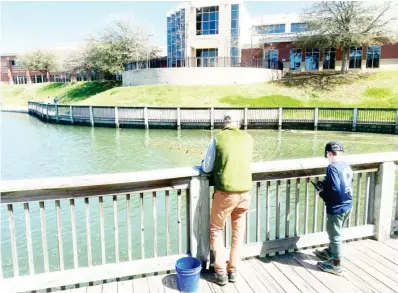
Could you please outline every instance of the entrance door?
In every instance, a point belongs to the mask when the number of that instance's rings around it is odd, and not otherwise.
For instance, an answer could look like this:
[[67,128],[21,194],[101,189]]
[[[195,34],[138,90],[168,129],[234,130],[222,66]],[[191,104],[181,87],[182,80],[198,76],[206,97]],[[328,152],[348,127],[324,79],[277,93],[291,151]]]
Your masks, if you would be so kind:
[[297,49],[293,48],[295,49],[290,49],[290,70],[299,70],[301,69],[302,51],[301,49]]
[[278,67],[278,64],[279,50],[275,49],[271,49],[266,52],[264,57],[265,61],[265,67],[270,68],[274,68],[274,69]]

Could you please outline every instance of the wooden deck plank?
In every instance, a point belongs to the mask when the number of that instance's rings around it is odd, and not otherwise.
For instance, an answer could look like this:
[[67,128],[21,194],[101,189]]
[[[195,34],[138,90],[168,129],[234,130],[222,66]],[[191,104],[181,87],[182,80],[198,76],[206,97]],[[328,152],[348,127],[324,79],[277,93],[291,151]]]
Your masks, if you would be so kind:
[[290,254],[289,254],[286,260],[287,265],[288,265],[292,266],[294,271],[299,274],[302,279],[304,280],[314,288],[316,292],[333,292],[319,280],[308,270],[303,266]]
[[392,236],[392,238],[386,241],[385,240],[385,244],[398,251],[398,237],[396,236]]
[[255,293],[260,292],[272,292],[267,284],[264,283],[261,279],[261,273],[254,269],[254,271],[250,263],[250,260],[242,262],[241,262],[239,271],[241,275],[247,283],[249,286]]
[[113,293],[117,292],[118,288],[118,286],[117,282],[111,282],[109,283],[104,283],[102,286],[102,293]]
[[239,292],[236,287],[233,283],[230,283],[226,284],[227,285],[221,287],[223,293],[239,293]]
[[258,276],[259,280],[267,287],[270,292],[282,293],[285,292],[279,284],[279,282],[272,277],[268,272],[260,263],[261,262],[253,262],[251,263],[254,268],[254,272],[259,275]]
[[134,278],[132,281],[133,292],[136,293],[147,293],[149,292],[148,279],[146,278]]
[[117,284],[117,293],[133,293],[133,280],[128,280],[124,281],[119,281]]
[[312,252],[305,251],[300,252],[292,254],[293,258],[299,262],[303,266],[320,281],[333,292],[343,293],[346,292],[357,292],[356,288],[343,278],[323,272],[318,269],[316,265],[316,261],[312,260],[307,254]]
[[[103,284],[97,284],[99,285],[95,285],[86,287],[87,290],[83,292],[90,293],[101,293],[102,291]],[[77,293],[74,291],[72,291],[72,293]]]
[[372,259],[393,271],[398,274],[398,265],[395,264],[388,260],[371,250],[361,244],[361,242],[353,241],[355,242],[350,243],[350,246],[353,246],[356,250],[361,252],[368,257]]
[[372,288],[377,292],[392,292],[390,288],[387,287],[381,282],[370,274],[367,273],[367,268],[368,267],[364,268],[359,267],[348,260],[348,259],[344,258],[343,261],[344,261],[343,265],[346,271],[349,271],[356,275],[359,278],[366,284]]
[[198,293],[211,293],[213,292],[210,287],[210,286],[206,280],[202,277],[201,276],[200,283]]
[[[164,286],[165,293],[172,293],[181,292],[178,290],[177,281],[176,277],[177,278],[176,274],[169,274],[171,275],[166,275],[162,280],[162,282]],[[136,293],[135,290],[134,293]]]
[[[347,261],[346,260],[343,264],[343,269],[344,269],[343,273],[341,277],[344,278],[354,285],[354,286],[358,288],[360,292],[364,292],[369,293],[375,292],[373,288],[366,283],[351,271],[345,268],[344,265]],[[317,257],[308,255],[308,257],[315,260],[315,261],[319,261],[319,259]]]
[[[333,277],[337,277],[336,281],[342,280],[343,283],[346,282],[350,284],[352,288],[351,287],[350,292],[366,292],[370,293],[374,291],[370,290],[369,291],[369,286],[363,282],[363,281],[356,277],[357,276],[350,271],[347,270],[342,272],[344,273],[340,276],[339,276],[328,274],[329,275]],[[320,259],[313,254],[313,250],[310,250],[305,253],[305,257],[309,260],[314,261],[315,265]],[[342,286],[346,286],[347,285],[341,284]],[[344,269],[344,265],[343,263],[343,267]]]
[[[398,280],[398,268],[397,270],[391,269],[390,268],[385,266],[381,263],[368,256],[368,254],[364,253],[360,250],[354,245],[349,245],[346,249],[346,250],[349,255],[354,257],[364,262],[395,282]],[[396,286],[398,289],[398,282]]]
[[247,283],[243,276],[238,272],[238,278],[236,283],[235,284],[236,289],[241,293],[247,292],[248,293],[255,293],[252,289]]
[[[382,266],[377,266],[377,262],[373,262],[369,265],[364,259],[352,252],[353,253],[349,253],[345,254],[344,258],[348,260],[355,265],[363,270],[366,270],[367,273],[370,274],[381,282],[386,286],[393,290],[394,292],[394,288],[398,288],[398,283],[392,279],[385,275],[385,273],[378,270],[377,271],[377,267],[379,268]],[[398,275],[395,275],[395,279],[396,279]],[[387,269],[383,270],[386,271]]]
[[292,265],[289,261],[289,257],[286,255],[282,255],[282,256],[270,258],[271,262],[276,266],[279,271],[283,273],[283,275],[289,279],[301,292],[312,292],[314,293],[318,292],[311,286],[311,284],[306,282],[294,269],[294,265]]
[[278,280],[278,282],[284,291],[288,292],[292,292],[300,293],[300,291],[292,281],[283,274],[271,260],[270,258],[265,258],[260,260],[258,259],[255,260],[264,267],[273,278],[274,280]]
[[165,293],[164,287],[162,281],[164,275],[154,275],[156,276],[151,276],[147,278],[149,290],[149,293]]
[[368,248],[380,255],[394,263],[398,265],[398,251],[383,243],[375,240],[365,239],[367,240],[362,240],[361,243]]

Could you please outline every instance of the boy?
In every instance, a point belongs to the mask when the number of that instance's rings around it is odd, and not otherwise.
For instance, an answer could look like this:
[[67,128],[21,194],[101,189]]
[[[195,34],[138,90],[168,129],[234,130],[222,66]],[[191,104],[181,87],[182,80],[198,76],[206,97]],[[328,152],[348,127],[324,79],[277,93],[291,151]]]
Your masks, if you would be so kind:
[[317,264],[321,270],[338,275],[342,272],[341,262],[342,230],[344,224],[351,212],[352,206],[352,195],[351,197],[353,178],[353,173],[349,164],[344,161],[343,152],[343,144],[337,141],[328,142],[325,148],[325,157],[329,160],[330,164],[327,169],[325,180],[322,183],[322,190],[320,190],[319,195],[325,202],[327,213],[327,220],[326,229],[330,240],[329,247],[323,250],[316,250],[315,253],[318,257],[325,260]]

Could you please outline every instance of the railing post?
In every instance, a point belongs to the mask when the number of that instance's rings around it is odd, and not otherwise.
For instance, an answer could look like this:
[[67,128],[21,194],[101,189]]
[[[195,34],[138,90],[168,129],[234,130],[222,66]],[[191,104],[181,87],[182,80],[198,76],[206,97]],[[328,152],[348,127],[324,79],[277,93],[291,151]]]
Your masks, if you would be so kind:
[[353,116],[352,127],[352,131],[355,132],[357,127],[357,120],[358,114],[358,110],[359,109],[355,108],[353,110]]
[[395,127],[395,134],[398,134],[398,108],[396,111]]
[[46,104],[46,118],[48,122],[49,120],[49,104]]
[[209,228],[210,214],[210,195],[209,180],[207,176],[201,175],[203,176],[193,177],[190,182],[189,203],[189,249],[192,256],[206,262],[210,260]]
[[390,238],[391,231],[392,225],[392,208],[394,196],[395,174],[396,170],[396,166],[394,162],[383,162],[380,166],[376,176],[376,180],[374,205],[374,222],[376,226],[376,233],[375,238],[379,241],[384,241]]
[[148,129],[149,128],[148,115],[148,111],[147,107],[144,107],[144,119],[145,129]]
[[181,111],[179,106],[177,109],[177,129],[180,130],[181,128]]
[[283,111],[282,107],[279,108],[278,117],[278,130],[281,130],[282,128],[282,119]]
[[94,127],[94,123],[93,112],[92,106],[89,106],[90,118],[90,122],[92,127]]
[[320,109],[316,108],[314,110],[314,130],[318,130],[318,122],[319,110]]
[[244,129],[246,130],[248,127],[248,108],[245,108],[244,111]]
[[118,111],[118,107],[115,107],[115,124],[116,128],[119,128],[119,124]]
[[59,123],[59,117],[58,106],[59,105],[55,104],[55,108],[56,118],[56,122]]
[[70,105],[70,120],[72,125],[74,123],[73,116],[73,107],[74,106]]
[[213,130],[214,128],[214,109],[215,108],[211,107],[210,112],[210,129]]

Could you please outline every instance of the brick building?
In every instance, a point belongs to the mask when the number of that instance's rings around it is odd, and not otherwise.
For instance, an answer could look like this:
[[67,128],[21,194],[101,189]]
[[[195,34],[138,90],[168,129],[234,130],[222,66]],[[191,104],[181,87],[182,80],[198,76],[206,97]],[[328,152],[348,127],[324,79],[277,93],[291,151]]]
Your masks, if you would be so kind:
[[1,54],[1,83],[18,84],[22,84],[41,83],[49,81],[52,82],[68,82],[83,81],[106,80],[121,80],[121,75],[104,75],[97,72],[93,70],[90,72],[80,72],[76,73],[62,72],[50,72],[47,76],[41,72],[29,71],[21,67],[20,63],[17,58],[16,54]]

